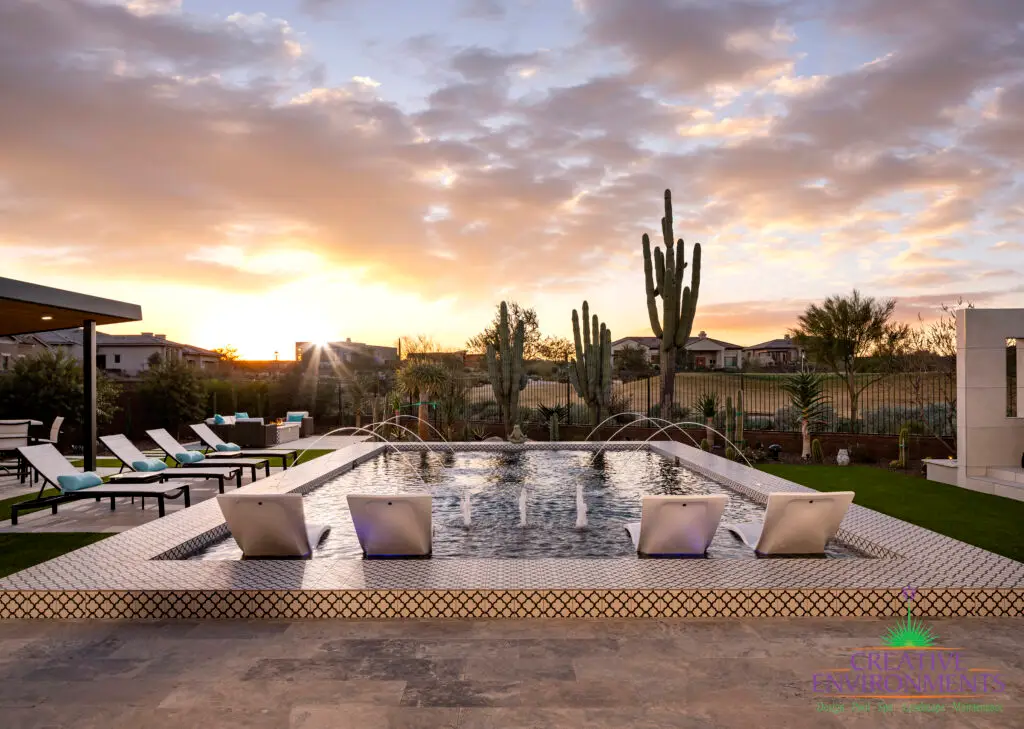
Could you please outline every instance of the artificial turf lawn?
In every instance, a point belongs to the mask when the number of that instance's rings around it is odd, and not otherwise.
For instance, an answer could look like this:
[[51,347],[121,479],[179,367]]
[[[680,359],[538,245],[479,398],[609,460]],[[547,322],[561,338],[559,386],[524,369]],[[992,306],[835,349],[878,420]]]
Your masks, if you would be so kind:
[[1013,559],[1024,562],[1024,502],[969,490],[901,473],[868,466],[852,466],[770,464],[758,466],[761,470],[819,491],[855,491],[854,503]]
[[26,533],[24,534],[0,534],[0,578],[109,537],[114,535],[107,533]]

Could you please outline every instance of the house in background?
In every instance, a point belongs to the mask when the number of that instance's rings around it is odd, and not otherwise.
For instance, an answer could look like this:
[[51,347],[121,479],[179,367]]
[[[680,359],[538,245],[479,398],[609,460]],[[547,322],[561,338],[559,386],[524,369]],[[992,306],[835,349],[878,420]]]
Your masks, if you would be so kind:
[[690,337],[686,344],[685,349],[694,369],[737,369],[743,366],[743,348],[739,345],[733,344],[708,337],[705,331],[700,331],[697,337]]
[[790,335],[786,334],[783,338],[770,340],[747,348],[744,351],[748,359],[764,367],[784,367],[799,363],[802,358],[802,349],[792,341]]
[[[709,337],[706,332],[702,331],[697,335],[688,339],[685,349],[694,369],[739,369],[743,363],[743,347]],[[649,361],[658,364],[659,357],[660,339],[652,336],[635,336],[617,340],[612,343],[613,357],[616,352],[629,347],[638,348],[645,352]]]
[[398,347],[373,345],[351,341],[349,337],[343,342],[316,343],[312,342],[295,342],[295,358],[297,362],[319,358],[318,369],[326,374],[338,368],[346,368],[351,370],[372,369],[396,364],[398,360]]
[[[135,335],[113,335],[97,331],[96,338],[96,361],[98,369],[110,375],[117,375],[130,378],[138,376],[149,367],[151,358],[156,354],[163,360],[179,359],[198,369],[214,369],[220,361],[220,356],[215,352],[197,347],[168,340],[166,335],[149,332]],[[32,335],[44,346],[51,349],[62,349],[77,360],[82,360],[82,329],[65,329]]]
[[0,336],[0,372],[12,370],[17,360],[31,354],[39,348],[44,346],[39,340],[35,334]]
[[612,342],[611,346],[613,358],[616,353],[623,349],[632,348],[638,348],[644,351],[648,360],[655,363],[658,361],[660,344],[660,338],[649,336],[635,336],[616,340]]

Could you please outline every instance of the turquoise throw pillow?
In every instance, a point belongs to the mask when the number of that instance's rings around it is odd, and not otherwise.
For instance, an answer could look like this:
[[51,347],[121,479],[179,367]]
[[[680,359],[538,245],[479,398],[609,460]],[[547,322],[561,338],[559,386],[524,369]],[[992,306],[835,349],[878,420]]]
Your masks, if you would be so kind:
[[226,421],[224,417],[219,414],[215,414],[214,419],[214,423],[218,425],[225,425]]
[[153,472],[165,470],[168,466],[162,460],[156,459],[146,459],[132,462],[132,470],[140,472]]
[[232,443],[222,443],[216,445],[215,449],[219,452],[231,452],[240,451],[241,449],[239,445]]
[[175,454],[174,458],[179,464],[194,463],[204,460],[204,455],[197,451],[189,451],[187,452]]
[[235,415],[236,420],[239,419],[248,419],[249,417],[248,413],[246,412],[236,412]]
[[58,476],[58,485],[62,491],[69,492],[85,489],[103,484],[102,478],[94,472],[85,472],[78,474]]
[[296,413],[287,415],[287,422],[297,422],[301,423],[304,417],[301,413]]

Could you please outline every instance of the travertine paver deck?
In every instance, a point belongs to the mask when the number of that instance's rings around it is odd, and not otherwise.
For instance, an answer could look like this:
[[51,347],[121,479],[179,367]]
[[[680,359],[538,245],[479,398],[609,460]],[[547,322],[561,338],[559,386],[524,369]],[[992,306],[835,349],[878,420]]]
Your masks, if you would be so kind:
[[179,727],[330,729],[418,727],[499,728],[760,729],[838,729],[844,727],[913,727],[978,729],[1024,726],[1024,622],[1020,619],[937,619],[929,622],[945,644],[963,647],[974,665],[999,671],[1007,685],[1006,695],[985,700],[1003,708],[996,714],[828,714],[818,711],[811,675],[848,657],[851,649],[872,644],[892,621],[873,619],[746,619],[610,621],[498,621],[476,620],[418,621],[0,622],[0,724],[6,729],[61,727],[119,729]]

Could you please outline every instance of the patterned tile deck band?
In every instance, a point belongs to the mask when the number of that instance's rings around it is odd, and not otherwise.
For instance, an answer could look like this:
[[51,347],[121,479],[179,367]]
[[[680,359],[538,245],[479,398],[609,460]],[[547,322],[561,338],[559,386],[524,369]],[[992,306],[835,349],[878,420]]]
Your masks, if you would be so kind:
[[[185,557],[228,534],[216,501],[212,499],[0,580],[0,618],[272,618],[535,617],[892,616],[904,609],[899,593],[906,584],[918,587],[914,613],[921,616],[1024,616],[1024,564],[858,506],[851,506],[838,537],[874,558],[761,560],[753,559],[676,560],[606,559],[446,559],[395,561],[329,560],[291,561],[183,561]],[[387,450],[531,450],[552,448],[548,443],[360,444],[347,447],[243,488],[250,493],[307,492]],[[574,450],[647,448],[764,504],[771,491],[811,491],[796,484],[679,443],[560,443],[557,448]]]

